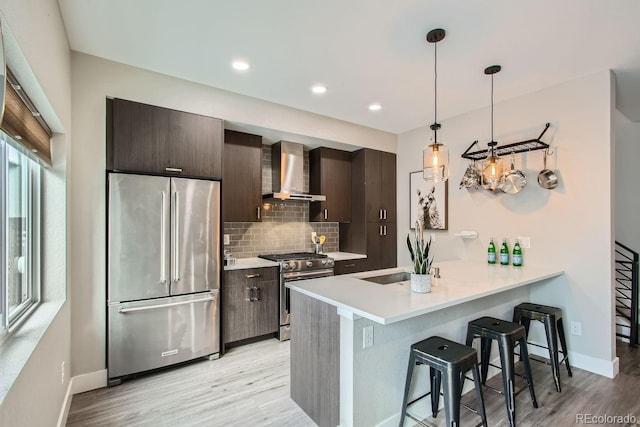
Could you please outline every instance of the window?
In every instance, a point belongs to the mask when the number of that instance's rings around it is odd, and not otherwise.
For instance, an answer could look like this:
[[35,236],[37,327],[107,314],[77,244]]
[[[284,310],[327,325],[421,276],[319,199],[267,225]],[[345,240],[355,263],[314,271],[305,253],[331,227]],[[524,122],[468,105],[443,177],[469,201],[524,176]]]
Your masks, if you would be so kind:
[[16,142],[11,140],[4,132],[0,132],[0,215],[0,235],[2,242],[0,249],[1,260],[0,269],[1,274],[0,291],[0,332],[5,333],[25,316],[25,315],[40,299],[40,165],[15,147],[21,146]]

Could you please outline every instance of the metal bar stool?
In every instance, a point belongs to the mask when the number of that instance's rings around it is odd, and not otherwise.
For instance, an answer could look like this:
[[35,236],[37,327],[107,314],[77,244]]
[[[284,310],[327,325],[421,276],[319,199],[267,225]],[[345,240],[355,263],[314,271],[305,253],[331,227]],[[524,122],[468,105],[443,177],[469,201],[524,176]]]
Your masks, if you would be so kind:
[[[537,320],[544,324],[547,342],[547,347],[538,344],[527,342],[529,344],[549,350],[550,362],[557,392],[561,392],[561,387],[559,373],[559,365],[564,362],[567,370],[568,376],[572,376],[562,318],[562,311],[560,308],[530,303],[522,303],[514,308],[513,322],[522,324],[525,328],[526,337],[528,338],[529,329],[531,320]],[[558,338],[562,349],[563,359],[559,362]]]
[[515,396],[525,388],[516,392],[514,388],[515,384],[514,379],[515,374],[514,363],[514,348],[517,342],[522,347],[521,354],[525,370],[524,378],[526,379],[534,409],[538,407],[533,384],[530,364],[526,347],[526,332],[523,325],[491,317],[482,317],[468,323],[466,345],[471,346],[475,338],[481,338],[481,384],[486,385],[488,369],[490,362],[491,343],[494,338],[497,342],[500,354],[501,366],[491,365],[502,369],[503,391],[491,389],[504,394],[510,425],[515,427]]
[[[407,412],[408,406],[431,394],[431,403],[433,418],[437,417],[440,393],[440,386],[443,379],[443,393],[445,404],[445,411],[447,426],[454,427],[459,426],[462,385],[465,373],[472,370],[478,407],[477,411],[463,404],[468,409],[480,416],[482,421],[478,425],[486,426],[486,415],[478,371],[477,352],[472,348],[437,336],[433,336],[412,345],[408,367],[400,421],[399,426],[403,427],[405,416],[408,416],[422,425],[427,425]],[[410,387],[414,368],[416,364],[426,364],[430,369],[431,391],[408,402]]]

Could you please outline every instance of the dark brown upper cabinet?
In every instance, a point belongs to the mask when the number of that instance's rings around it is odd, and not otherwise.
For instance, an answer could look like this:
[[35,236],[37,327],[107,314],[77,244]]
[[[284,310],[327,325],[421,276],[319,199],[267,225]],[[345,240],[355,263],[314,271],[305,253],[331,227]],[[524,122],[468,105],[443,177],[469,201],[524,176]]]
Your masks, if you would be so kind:
[[364,190],[366,193],[366,203],[365,207],[367,222],[385,222],[396,223],[396,154],[367,149],[363,149],[361,155],[364,159]]
[[351,218],[351,153],[325,147],[320,147],[309,152],[310,184],[310,193],[325,195],[327,200],[323,202],[312,202],[309,207],[310,221],[325,221],[349,223]]
[[228,222],[255,222],[261,220],[262,190],[262,136],[254,135],[225,129],[224,156],[224,165],[222,185],[222,203],[223,221]]
[[219,119],[115,98],[107,100],[107,170],[122,171],[218,179],[222,178],[223,121]]

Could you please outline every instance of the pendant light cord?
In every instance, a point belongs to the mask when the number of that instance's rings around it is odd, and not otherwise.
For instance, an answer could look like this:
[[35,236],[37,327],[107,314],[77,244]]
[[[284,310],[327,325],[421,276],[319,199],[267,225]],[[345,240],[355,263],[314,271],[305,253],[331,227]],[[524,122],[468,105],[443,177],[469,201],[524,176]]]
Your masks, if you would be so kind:
[[491,78],[491,140],[493,143],[494,139],[494,76],[492,73]]
[[[437,124],[437,43],[434,43],[434,124]],[[436,142],[438,141],[433,141]]]

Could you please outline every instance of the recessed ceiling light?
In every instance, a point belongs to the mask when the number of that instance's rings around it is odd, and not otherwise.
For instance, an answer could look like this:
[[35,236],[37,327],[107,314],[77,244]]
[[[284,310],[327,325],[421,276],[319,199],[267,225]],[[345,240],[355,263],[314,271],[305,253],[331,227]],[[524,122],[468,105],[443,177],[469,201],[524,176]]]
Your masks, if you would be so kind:
[[374,103],[370,104],[369,107],[368,107],[370,111],[377,111],[381,110],[382,107],[380,103]]
[[316,94],[322,94],[326,93],[327,89],[327,88],[325,85],[321,84],[316,84],[311,87],[312,92]]
[[239,71],[245,71],[249,69],[250,67],[249,63],[243,60],[234,60],[232,63],[232,68]]

